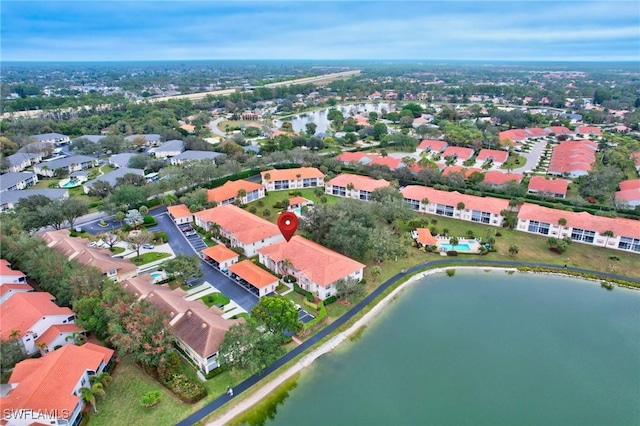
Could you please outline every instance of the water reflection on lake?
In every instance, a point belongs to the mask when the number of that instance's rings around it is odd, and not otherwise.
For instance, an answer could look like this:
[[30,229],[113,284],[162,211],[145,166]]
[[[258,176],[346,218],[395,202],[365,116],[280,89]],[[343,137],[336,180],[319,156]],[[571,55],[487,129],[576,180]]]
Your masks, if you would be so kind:
[[[275,124],[279,129],[285,120],[292,123],[293,129],[297,132],[306,131],[305,125],[312,122],[317,125],[316,133],[321,132],[326,132],[330,125],[330,120],[327,119],[327,113],[330,108],[327,108],[319,110],[300,114],[284,119],[275,120]],[[340,110],[345,117],[359,114],[368,117],[368,114],[373,111],[379,114],[383,108],[388,111],[392,111],[395,104],[386,102],[388,103],[361,103],[342,105],[337,106],[333,108]]]

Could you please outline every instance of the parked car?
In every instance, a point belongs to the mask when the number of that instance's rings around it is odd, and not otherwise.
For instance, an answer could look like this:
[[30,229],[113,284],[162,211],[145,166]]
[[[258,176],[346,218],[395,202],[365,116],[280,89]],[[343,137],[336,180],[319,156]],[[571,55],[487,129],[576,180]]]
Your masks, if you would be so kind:
[[192,229],[193,230],[187,231],[185,232],[185,236],[188,236],[186,237],[197,235],[197,232],[196,231]]
[[152,244],[144,244],[143,243],[142,248],[147,249],[153,249],[156,247]]
[[195,230],[192,227],[188,226],[180,229],[183,231],[181,232],[185,233],[190,232]]

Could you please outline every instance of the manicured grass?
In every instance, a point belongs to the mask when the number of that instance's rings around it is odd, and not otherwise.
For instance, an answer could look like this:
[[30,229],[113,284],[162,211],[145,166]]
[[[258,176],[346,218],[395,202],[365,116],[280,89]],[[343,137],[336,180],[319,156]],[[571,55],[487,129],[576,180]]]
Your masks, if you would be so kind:
[[[266,197],[248,204],[246,208],[248,211],[253,205],[257,209],[256,214],[274,223],[277,222],[278,213],[280,210],[272,208],[274,204],[285,199],[295,197],[289,194],[290,191],[298,191],[302,194],[301,196],[310,200],[317,204],[321,204],[321,198],[326,196],[327,204],[335,204],[340,198],[335,196],[324,194],[321,196],[317,196],[314,192],[317,188],[306,188],[308,189],[294,190],[270,191]],[[269,211],[269,215],[265,216],[264,213],[265,209]],[[261,207],[260,204],[264,204]]]
[[44,189],[49,188],[50,183],[54,183],[56,184],[55,188],[59,188],[58,184],[61,180],[62,179],[52,178],[46,178],[42,177],[41,179],[39,176],[39,181],[35,184],[29,187],[29,189]]
[[220,131],[226,132],[227,125],[231,131],[237,127],[245,126],[248,127],[256,127],[260,129],[263,125],[261,122],[255,121],[230,120],[229,120],[219,122],[217,126]]
[[115,255],[119,254],[125,251],[125,248],[116,246],[115,246],[109,250]]
[[[513,169],[518,168],[524,166],[527,162],[526,158],[515,153],[511,153],[513,154],[510,154],[506,162],[502,164],[500,168],[503,169]],[[532,167],[534,166],[533,164]]]
[[169,253],[154,252],[142,253],[139,257],[135,256],[130,257],[130,259],[135,265],[139,266],[171,256]]
[[[191,407],[183,403],[169,391],[137,367],[132,361],[122,360],[113,374],[112,381],[106,390],[106,396],[98,399],[97,403],[99,411],[98,415],[92,412],[89,424],[93,426],[102,426],[135,424],[141,426],[172,425],[188,415]],[[157,406],[152,409],[143,408],[139,403],[140,398],[148,391],[162,391],[162,396]]]
[[230,299],[223,294],[221,293],[213,293],[204,296],[199,300],[201,300],[209,307],[211,307],[217,305],[225,305],[229,303]]

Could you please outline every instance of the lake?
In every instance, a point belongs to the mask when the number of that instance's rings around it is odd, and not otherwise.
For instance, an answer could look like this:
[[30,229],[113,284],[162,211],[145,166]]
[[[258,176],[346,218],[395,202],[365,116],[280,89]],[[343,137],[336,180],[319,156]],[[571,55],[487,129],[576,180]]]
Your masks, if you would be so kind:
[[250,419],[249,424],[280,425],[538,425],[638,425],[640,417],[640,292],[616,287],[613,291],[604,290],[598,283],[557,276],[460,270],[452,277],[441,274],[426,277],[400,294],[355,341],[347,341],[303,371],[296,384],[282,394],[283,401],[266,416]]
[[[326,132],[330,125],[330,120],[327,119],[327,113],[330,108],[327,108],[311,112],[299,114],[291,117],[284,120],[280,119],[275,120],[276,127],[280,128],[285,120],[292,123],[293,129],[297,132],[306,131],[305,124],[312,122],[317,125],[316,133],[321,132]],[[359,103],[353,104],[341,105],[334,107],[342,112],[345,118],[351,116],[351,113],[355,114],[360,114],[368,118],[368,113],[374,111],[380,114],[381,109],[384,108],[388,111],[392,110],[390,103]]]

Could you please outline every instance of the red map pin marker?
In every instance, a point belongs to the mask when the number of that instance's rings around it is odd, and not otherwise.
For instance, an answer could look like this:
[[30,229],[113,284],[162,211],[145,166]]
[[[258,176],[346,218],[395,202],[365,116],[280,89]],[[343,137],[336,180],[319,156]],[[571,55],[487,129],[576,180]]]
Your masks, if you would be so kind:
[[282,212],[278,218],[278,226],[281,232],[285,238],[287,242],[290,240],[295,233],[298,225],[298,217],[294,213],[290,212]]

